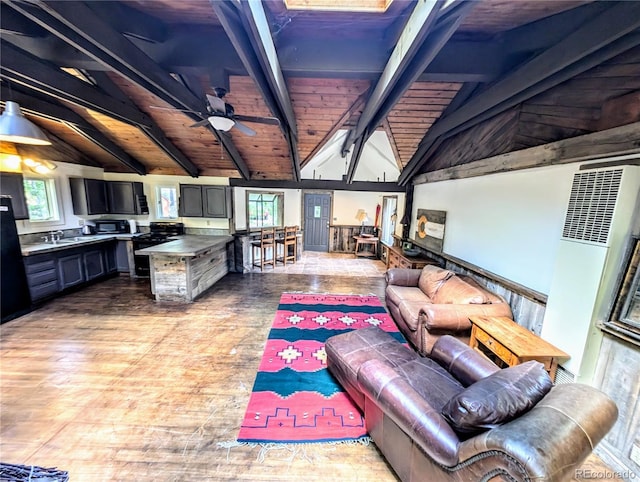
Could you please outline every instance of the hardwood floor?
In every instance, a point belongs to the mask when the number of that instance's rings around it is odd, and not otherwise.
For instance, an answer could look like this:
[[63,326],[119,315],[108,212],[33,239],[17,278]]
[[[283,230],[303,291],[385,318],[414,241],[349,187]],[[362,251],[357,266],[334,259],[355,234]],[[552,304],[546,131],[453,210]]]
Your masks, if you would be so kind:
[[[339,480],[350,481],[393,481],[397,479],[374,445],[301,445],[296,452],[279,449],[262,452],[260,447],[239,446],[228,449],[219,447],[217,443],[235,440],[281,292],[290,291],[375,294],[383,298],[385,282],[381,276],[330,276],[307,274],[229,274],[193,304],[157,303],[151,299],[148,282],[120,276],[51,301],[38,310],[3,325],[0,330],[0,458],[3,462],[53,467],[68,471],[72,481],[190,481],[194,480],[309,481]],[[602,465],[594,456],[585,467],[595,470]]]

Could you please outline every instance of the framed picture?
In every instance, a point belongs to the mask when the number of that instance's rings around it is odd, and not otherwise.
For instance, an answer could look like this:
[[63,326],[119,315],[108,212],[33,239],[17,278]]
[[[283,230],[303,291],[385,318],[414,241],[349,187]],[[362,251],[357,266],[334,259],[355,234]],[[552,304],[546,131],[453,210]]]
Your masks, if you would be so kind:
[[442,252],[444,238],[446,217],[446,212],[442,211],[422,209],[417,209],[417,220],[415,236],[412,240],[415,244],[421,247],[434,252]]

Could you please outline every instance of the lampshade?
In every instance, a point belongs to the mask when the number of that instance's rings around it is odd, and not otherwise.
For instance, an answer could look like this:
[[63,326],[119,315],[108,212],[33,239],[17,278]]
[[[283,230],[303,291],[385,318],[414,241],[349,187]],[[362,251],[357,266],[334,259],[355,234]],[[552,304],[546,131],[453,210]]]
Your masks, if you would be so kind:
[[42,145],[50,145],[51,143],[47,138],[40,128],[23,116],[18,103],[11,101],[6,101],[5,109],[0,118],[0,140],[21,144]]
[[355,217],[360,223],[369,222],[369,219],[367,214],[365,210],[361,209],[359,209]]
[[209,116],[208,119],[210,123],[215,129],[223,131],[228,131],[235,125],[235,121],[226,117],[220,116]]

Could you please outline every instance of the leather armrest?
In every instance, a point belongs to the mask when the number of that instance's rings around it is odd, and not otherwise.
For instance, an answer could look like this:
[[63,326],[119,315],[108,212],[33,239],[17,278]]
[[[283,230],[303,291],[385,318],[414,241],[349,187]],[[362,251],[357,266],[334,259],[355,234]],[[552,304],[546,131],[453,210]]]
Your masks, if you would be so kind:
[[471,329],[470,316],[505,316],[511,318],[512,314],[509,305],[505,303],[499,303],[497,304],[426,304],[420,309],[419,316],[419,323],[424,326],[429,331],[433,331],[457,332]]
[[[446,466],[452,466],[456,464],[458,459],[458,437],[438,411],[434,409],[389,365],[380,360],[372,359],[363,364],[358,374],[358,381],[363,394],[374,403],[388,416],[433,459]],[[365,402],[365,421],[367,416]]]
[[417,287],[420,276],[422,269],[393,268],[386,271],[386,280],[387,284],[401,286],[413,287]]
[[466,387],[500,370],[498,366],[472,348],[453,336],[445,335],[438,338],[433,347],[429,356],[444,368]]
[[459,455],[461,463],[487,450],[499,450],[518,460],[526,467],[531,480],[569,480],[579,466],[614,425],[618,413],[616,405],[606,394],[591,386],[575,383],[556,385],[535,407],[517,419],[460,443]]

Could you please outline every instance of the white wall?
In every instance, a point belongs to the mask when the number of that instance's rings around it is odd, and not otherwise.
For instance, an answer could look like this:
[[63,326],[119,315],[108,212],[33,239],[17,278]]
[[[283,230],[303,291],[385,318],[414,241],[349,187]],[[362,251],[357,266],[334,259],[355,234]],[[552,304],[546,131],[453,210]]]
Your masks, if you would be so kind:
[[415,186],[412,217],[411,237],[415,237],[417,208],[442,210],[447,212],[443,251],[499,275],[545,294],[549,292],[573,175],[579,168],[579,164],[570,164],[486,176],[424,184]]

